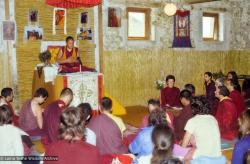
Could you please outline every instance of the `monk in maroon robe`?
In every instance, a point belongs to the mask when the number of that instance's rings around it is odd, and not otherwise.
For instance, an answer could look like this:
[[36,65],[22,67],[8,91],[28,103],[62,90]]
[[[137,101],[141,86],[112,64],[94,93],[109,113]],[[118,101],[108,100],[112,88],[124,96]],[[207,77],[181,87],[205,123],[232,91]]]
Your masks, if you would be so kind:
[[111,99],[110,101],[102,99],[101,107],[102,113],[98,116],[92,118],[88,125],[88,129],[89,127],[96,135],[96,145],[102,155],[113,154],[123,154],[128,152],[128,148],[123,144],[122,134],[121,131],[118,126],[112,118],[108,116],[111,112],[112,108],[112,103]]
[[216,92],[215,92],[217,99],[218,97],[220,101],[217,108],[216,119],[217,119],[222,139],[230,140],[234,140],[237,136],[238,132],[237,111],[236,107],[232,100],[228,97],[229,93],[228,89],[224,86],[219,86],[216,90]]
[[191,109],[191,105],[190,105],[192,97],[192,93],[191,92],[187,90],[182,90],[180,94],[180,100],[183,106],[183,109],[180,111],[179,115],[175,116],[173,121],[175,136],[176,140],[181,141],[183,138],[185,133],[184,129],[188,120],[193,117],[193,114]]
[[161,107],[163,107],[163,108],[167,106],[176,107],[180,106],[180,102],[179,97],[180,92],[179,88],[175,87],[174,88],[175,81],[175,77],[173,75],[169,75],[166,77],[166,81],[167,87],[166,87],[162,90],[161,91]]
[[245,109],[246,109],[246,107],[243,96],[241,94],[238,90],[236,90],[237,85],[232,79],[228,79],[226,82],[226,86],[227,88],[230,92],[230,93],[229,97],[231,98],[235,105],[237,110],[237,116],[238,118]]
[[46,140],[47,143],[44,144],[50,144],[58,140],[58,130],[60,122],[60,116],[63,111],[71,102],[73,98],[73,93],[71,89],[67,88],[66,88],[64,89],[63,89],[60,95],[60,99],[52,103],[45,109],[44,114],[44,119],[43,130],[45,134]]

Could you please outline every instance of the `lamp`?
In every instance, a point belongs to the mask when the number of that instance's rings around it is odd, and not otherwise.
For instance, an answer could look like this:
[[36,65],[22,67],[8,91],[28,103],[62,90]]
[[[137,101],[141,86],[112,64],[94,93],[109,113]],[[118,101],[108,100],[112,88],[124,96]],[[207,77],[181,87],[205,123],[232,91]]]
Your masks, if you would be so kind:
[[175,15],[175,14],[177,10],[177,6],[173,3],[166,3],[165,8],[164,6],[164,11],[166,15],[171,16]]

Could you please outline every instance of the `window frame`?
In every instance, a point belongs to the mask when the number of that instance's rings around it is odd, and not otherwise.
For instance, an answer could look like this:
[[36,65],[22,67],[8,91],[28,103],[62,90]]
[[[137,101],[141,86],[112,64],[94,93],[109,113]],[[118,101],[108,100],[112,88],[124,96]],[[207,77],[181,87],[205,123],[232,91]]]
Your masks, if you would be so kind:
[[214,18],[214,26],[213,37],[209,38],[203,37],[203,29],[202,31],[202,35],[203,41],[218,41],[219,39],[219,13],[215,13],[203,12],[202,21],[202,30],[203,28],[203,17],[210,17]]
[[[150,17],[151,9],[149,8],[145,8],[131,7],[127,7],[126,11],[127,21],[127,39],[130,40],[149,40],[150,38],[150,28],[151,30],[150,23],[151,25],[150,21],[151,23]],[[133,37],[129,36],[129,12],[131,12],[144,13],[145,15],[145,36],[143,37]]]

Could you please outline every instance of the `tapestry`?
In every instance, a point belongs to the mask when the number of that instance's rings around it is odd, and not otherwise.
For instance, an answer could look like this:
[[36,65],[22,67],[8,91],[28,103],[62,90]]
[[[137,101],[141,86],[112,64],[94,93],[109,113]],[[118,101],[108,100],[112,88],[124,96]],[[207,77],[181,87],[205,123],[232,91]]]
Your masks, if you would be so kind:
[[172,47],[192,47],[191,43],[190,34],[190,11],[188,10],[177,10],[176,15],[174,17],[174,38]]
[[56,34],[56,29],[62,29],[64,30],[64,34],[67,34],[66,29],[66,9],[62,8],[54,8],[53,21],[53,35]]
[[80,104],[81,103],[88,102],[94,110],[98,110],[99,108],[99,104],[101,96],[102,80],[102,75],[97,73],[93,73],[86,72],[82,73],[74,73],[68,74],[65,76],[64,77],[64,85],[65,87],[69,87],[73,91],[74,95],[74,97],[71,103],[71,105],[76,106]]
[[108,27],[121,27],[121,12],[122,14],[121,8],[117,8],[109,7],[108,10]]
[[38,26],[39,25],[38,10],[34,9],[29,9],[28,18],[28,24],[31,25],[37,25]]

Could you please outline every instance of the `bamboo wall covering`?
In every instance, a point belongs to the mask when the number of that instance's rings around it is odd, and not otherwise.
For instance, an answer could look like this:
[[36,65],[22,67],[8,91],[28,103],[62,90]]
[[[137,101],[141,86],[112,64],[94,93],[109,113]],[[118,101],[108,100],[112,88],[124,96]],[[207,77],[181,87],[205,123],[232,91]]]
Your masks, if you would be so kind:
[[123,50],[113,51],[104,51],[104,83],[106,91],[120,102],[123,106],[145,105],[149,98],[158,98],[160,92],[155,89],[155,81],[159,79],[165,79],[166,74],[173,74],[176,78],[176,85],[182,89],[186,83],[192,83],[195,85],[197,94],[204,94],[203,83],[204,83],[203,76],[205,71],[217,72],[221,70],[225,73],[231,70],[235,70],[239,74],[250,74],[250,51],[228,51],[230,52],[222,51],[197,51],[191,50],[179,51],[175,51],[171,49],[153,49],[149,50],[145,50],[127,51]]
[[[19,87],[20,103],[23,103],[24,100],[31,97],[32,79],[33,72],[35,65],[41,62],[38,59],[38,54],[40,50],[41,41],[24,41],[24,26],[28,25],[28,15],[29,9],[33,9],[38,10],[39,26],[43,28],[44,32],[43,41],[60,41],[64,40],[69,35],[70,35],[76,38],[76,30],[78,25],[79,19],[79,14],[82,12],[87,11],[89,14],[90,27],[94,30],[93,12],[93,8],[87,8],[73,9],[67,10],[67,35],[63,34],[63,30],[57,30],[56,35],[52,35],[53,9],[53,7],[46,5],[44,1],[38,0],[17,0],[15,4],[16,19],[18,39],[16,47],[17,49],[17,63],[18,79]],[[79,51],[84,65],[91,67],[95,67],[94,52],[95,47],[92,42],[84,41],[80,41],[79,47]]]

